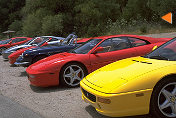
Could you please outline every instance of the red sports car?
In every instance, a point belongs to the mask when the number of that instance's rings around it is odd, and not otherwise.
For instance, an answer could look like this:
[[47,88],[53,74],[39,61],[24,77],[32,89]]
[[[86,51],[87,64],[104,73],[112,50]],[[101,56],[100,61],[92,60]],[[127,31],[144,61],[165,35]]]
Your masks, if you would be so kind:
[[19,45],[24,43],[32,39],[33,38],[25,37],[14,37],[16,38],[12,38],[5,40],[0,41],[0,53],[1,55],[2,51],[6,50],[6,49],[16,45]]
[[61,39],[61,37],[57,37],[59,38],[52,36],[42,36],[37,38],[41,40],[38,40],[38,44],[35,45],[37,46],[32,46],[25,48],[20,49],[14,52],[8,56],[9,62],[9,63],[13,65],[16,61],[17,58],[25,51],[29,49],[35,48],[39,46],[40,47],[48,45],[49,42],[59,41],[57,40]]
[[130,57],[146,55],[145,54],[151,51],[153,47],[157,45],[158,46],[171,39],[172,38],[155,38],[133,35],[114,35],[112,36],[107,36],[95,37],[91,39],[84,44],[77,48],[76,48],[68,53],[67,52],[54,55],[43,59],[33,64],[26,69],[26,71],[28,74],[28,78],[31,84],[31,85],[43,87],[58,85],[60,83],[67,86],[72,87],[78,86],[81,79],[89,73],[101,67],[118,60]]

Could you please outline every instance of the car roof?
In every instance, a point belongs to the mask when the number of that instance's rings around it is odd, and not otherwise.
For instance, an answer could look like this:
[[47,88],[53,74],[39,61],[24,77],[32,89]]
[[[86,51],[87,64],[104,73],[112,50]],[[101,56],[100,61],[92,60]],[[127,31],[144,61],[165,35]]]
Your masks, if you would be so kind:
[[119,35],[114,35],[104,36],[94,37],[91,39],[97,39],[95,38],[99,39],[97,38],[102,39],[106,39],[114,37],[133,37],[145,40],[151,43],[162,42],[162,41],[165,42],[170,40],[173,38],[156,38],[143,36],[128,34],[117,34]]
[[[131,37],[139,37],[143,38],[141,37],[146,38],[145,36],[134,35],[128,34],[119,34],[117,35],[112,35],[104,36],[92,37],[94,38],[98,38],[105,39],[113,37],[120,37],[124,36]],[[151,38],[152,38],[152,37],[151,36]]]
[[66,39],[64,37],[60,37],[52,36],[37,36],[40,37],[44,37],[53,38],[62,39],[60,38]]

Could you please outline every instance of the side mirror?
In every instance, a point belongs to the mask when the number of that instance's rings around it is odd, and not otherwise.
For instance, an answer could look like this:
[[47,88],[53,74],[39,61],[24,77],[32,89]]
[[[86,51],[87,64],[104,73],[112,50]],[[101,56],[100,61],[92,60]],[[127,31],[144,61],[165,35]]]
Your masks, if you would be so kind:
[[92,53],[92,54],[96,54],[97,52],[104,51],[104,48],[102,47],[97,47]]
[[152,51],[156,49],[158,46],[154,46],[152,50]]

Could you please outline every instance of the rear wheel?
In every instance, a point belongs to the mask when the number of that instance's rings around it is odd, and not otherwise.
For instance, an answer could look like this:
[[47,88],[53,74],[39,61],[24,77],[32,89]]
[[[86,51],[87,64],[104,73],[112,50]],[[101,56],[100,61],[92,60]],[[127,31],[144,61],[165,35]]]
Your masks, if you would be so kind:
[[77,63],[68,63],[70,64],[66,64],[62,69],[60,73],[60,80],[61,84],[69,87],[74,87],[78,86],[80,82],[87,74],[86,70],[85,69],[81,64]]
[[151,101],[151,107],[150,112],[158,118],[176,118],[176,78],[172,78],[174,77],[170,78],[167,78],[163,80],[160,81],[162,82],[159,82],[153,91]]
[[40,60],[47,57],[46,55],[39,55],[32,60],[32,64],[35,63]]

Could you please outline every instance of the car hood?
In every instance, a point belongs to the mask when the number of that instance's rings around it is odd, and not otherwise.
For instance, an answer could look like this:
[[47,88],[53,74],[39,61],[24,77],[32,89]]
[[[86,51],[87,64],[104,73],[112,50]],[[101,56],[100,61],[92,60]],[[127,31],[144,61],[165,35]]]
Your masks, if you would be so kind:
[[66,45],[68,46],[46,46],[34,48],[30,50],[25,51],[25,53],[29,53],[28,54],[30,53],[39,52],[41,53],[42,52],[50,52],[62,50],[68,48],[72,48],[75,46],[70,46]]
[[168,66],[173,65],[173,62],[169,61],[159,60],[151,59],[140,57],[132,57],[134,58],[130,58],[122,60],[112,63],[97,70],[87,76],[83,80],[84,83],[87,82],[91,84],[93,86],[99,91],[106,93],[112,93],[114,89],[115,89],[138,77],[155,70]]
[[52,70],[56,68],[55,67],[57,68],[60,62],[65,61],[67,59],[71,59],[75,56],[77,55],[73,53],[69,53],[66,52],[62,53],[61,53],[53,55],[38,61],[30,66],[29,65],[28,70],[32,69],[30,70],[43,71],[50,71],[52,68]]
[[5,52],[5,53],[8,52],[12,52],[22,48],[30,47],[32,45],[17,45],[19,46],[14,46],[10,48],[8,48]]

